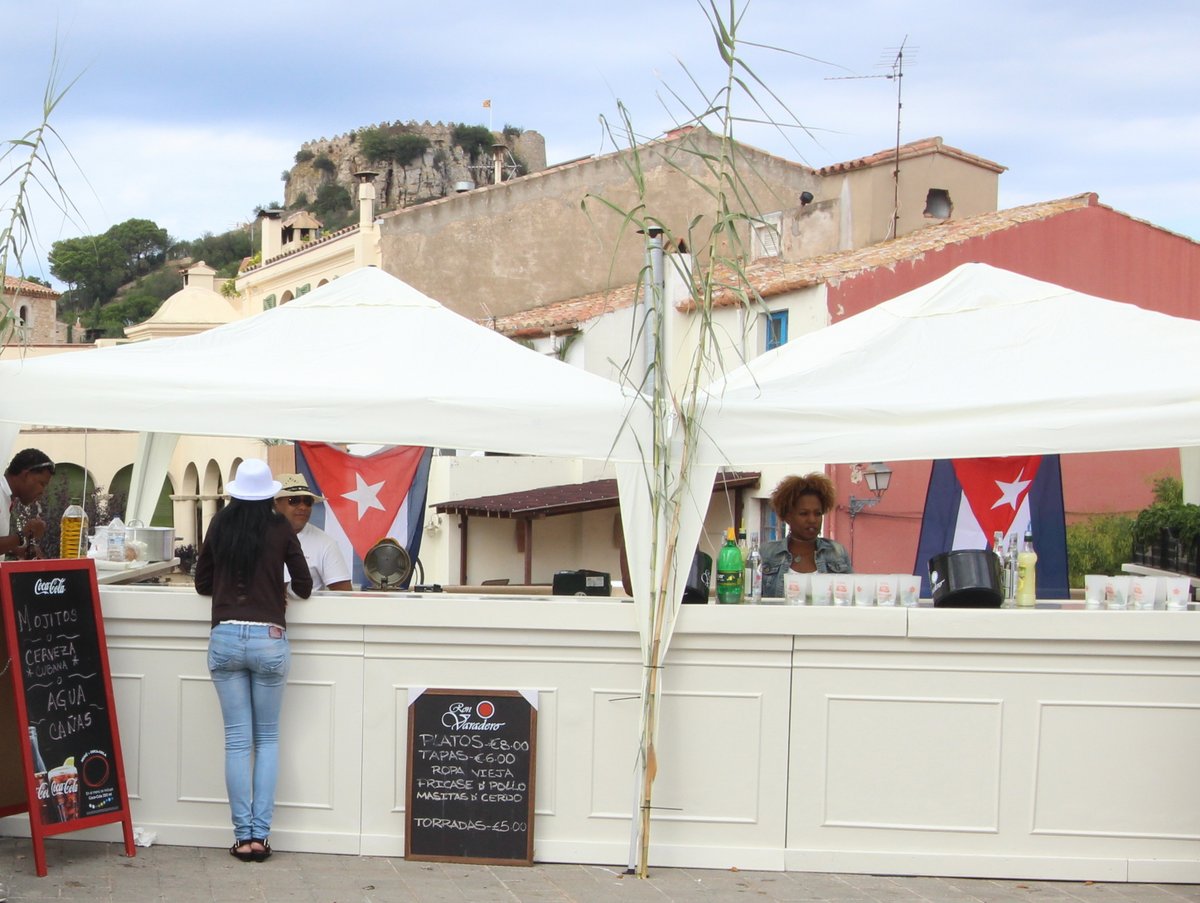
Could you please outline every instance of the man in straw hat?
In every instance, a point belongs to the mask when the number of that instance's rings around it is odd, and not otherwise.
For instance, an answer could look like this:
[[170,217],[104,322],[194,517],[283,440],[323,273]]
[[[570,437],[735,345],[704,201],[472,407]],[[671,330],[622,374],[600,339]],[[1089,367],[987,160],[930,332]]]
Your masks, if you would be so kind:
[[327,589],[337,591],[353,591],[351,572],[336,542],[326,533],[309,522],[315,503],[325,501],[309,487],[307,479],[299,473],[285,473],[278,476],[282,488],[275,494],[275,505],[277,510],[284,515],[297,533],[313,579],[314,590]]

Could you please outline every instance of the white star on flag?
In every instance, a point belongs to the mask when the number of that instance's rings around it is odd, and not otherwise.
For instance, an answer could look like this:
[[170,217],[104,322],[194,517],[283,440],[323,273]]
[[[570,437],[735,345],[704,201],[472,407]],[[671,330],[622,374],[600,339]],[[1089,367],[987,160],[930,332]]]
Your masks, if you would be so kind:
[[1032,482],[1032,480],[1022,480],[1023,474],[1023,468],[1013,482],[995,481],[996,485],[1001,491],[1002,495],[992,506],[993,509],[1000,507],[1007,503],[1015,511],[1018,507],[1021,495]]
[[386,480],[373,484],[367,484],[360,473],[355,473],[356,487],[352,492],[344,493],[342,497],[354,502],[357,506],[357,516],[360,521],[369,509],[385,510],[378,497],[381,488],[385,485]]

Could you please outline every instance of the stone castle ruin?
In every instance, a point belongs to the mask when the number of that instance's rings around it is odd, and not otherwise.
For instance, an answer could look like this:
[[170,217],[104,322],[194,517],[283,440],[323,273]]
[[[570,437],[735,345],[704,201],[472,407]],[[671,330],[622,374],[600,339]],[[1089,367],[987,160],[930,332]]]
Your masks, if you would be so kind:
[[[312,202],[324,186],[334,183],[346,189],[355,198],[356,173],[373,170],[379,210],[395,209],[434,200],[448,195],[546,169],[545,138],[535,131],[510,128],[492,134],[492,148],[475,147],[476,154],[455,144],[456,123],[396,122],[367,126],[331,139],[326,138],[305,142],[297,155],[298,162],[287,172],[284,205],[289,210]],[[405,165],[389,161],[368,159],[361,146],[360,136],[374,130],[394,135],[416,135],[426,139],[430,144],[420,157]]]

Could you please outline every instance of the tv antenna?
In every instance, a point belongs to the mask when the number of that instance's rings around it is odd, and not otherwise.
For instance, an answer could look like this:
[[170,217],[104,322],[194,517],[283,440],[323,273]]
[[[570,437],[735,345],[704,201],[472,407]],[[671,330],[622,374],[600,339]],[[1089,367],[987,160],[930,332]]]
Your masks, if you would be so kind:
[[893,174],[894,188],[894,198],[892,219],[887,238],[895,238],[898,230],[901,132],[902,97],[902,81],[904,74],[905,53],[914,55],[919,48],[907,48],[907,34],[899,47],[885,50],[887,56],[878,66],[886,66],[890,71],[873,75],[827,77],[826,80],[846,80],[883,78],[893,80],[896,86],[896,137]]

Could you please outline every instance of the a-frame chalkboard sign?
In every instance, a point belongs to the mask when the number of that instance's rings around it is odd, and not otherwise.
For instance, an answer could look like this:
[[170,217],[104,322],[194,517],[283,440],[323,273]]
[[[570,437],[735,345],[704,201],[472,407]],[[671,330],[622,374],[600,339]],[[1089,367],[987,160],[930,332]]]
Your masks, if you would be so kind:
[[49,559],[0,564],[0,671],[8,671],[0,680],[0,817],[28,811],[37,875],[46,875],[45,837],[117,822],[122,824],[126,854],[136,855],[94,561]]
[[408,738],[405,855],[406,859],[518,865],[533,864],[533,821],[535,796],[537,691],[423,689],[410,689]]

